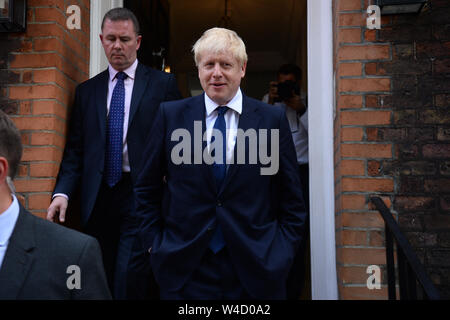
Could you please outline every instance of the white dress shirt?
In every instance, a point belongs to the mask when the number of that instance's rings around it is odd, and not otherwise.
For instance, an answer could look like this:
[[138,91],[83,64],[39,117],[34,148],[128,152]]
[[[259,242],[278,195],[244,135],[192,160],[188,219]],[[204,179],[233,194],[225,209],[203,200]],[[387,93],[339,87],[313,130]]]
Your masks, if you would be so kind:
[[[306,164],[309,162],[308,151],[308,109],[306,109],[305,113],[299,117],[298,113],[293,109],[289,107],[283,102],[275,102],[274,105],[279,106],[285,110],[287,119],[289,123],[296,151],[297,159],[298,164]],[[302,102],[306,105],[305,95],[302,92],[301,98]],[[268,103],[268,93],[262,99],[263,102]]]
[[9,240],[12,234],[19,215],[20,210],[17,198],[12,194],[12,203],[7,210],[0,214],[0,270],[2,265],[2,264],[9,242]]
[[[130,168],[129,161],[127,145],[127,136],[128,126],[130,111],[131,101],[135,78],[135,75],[138,64],[137,58],[134,63],[128,68],[123,71],[128,76],[124,81],[125,93],[125,97],[123,135],[123,147],[122,172],[130,172]],[[115,70],[109,63],[108,69],[109,73],[108,89],[107,98],[107,114],[109,114],[110,107],[113,91],[117,82],[116,76],[119,71]],[[53,195],[52,199],[58,196],[62,196],[69,200],[67,194],[58,193]]]
[[[224,115],[225,120],[226,124],[227,133],[226,156],[226,163],[230,164],[233,158],[239,120],[239,117],[242,112],[242,107],[243,99],[240,87],[232,100],[226,105],[229,109],[227,111]],[[213,127],[218,116],[217,107],[221,106],[216,103],[208,97],[206,93],[205,94],[206,117],[205,121],[207,138],[207,146],[209,151]]]

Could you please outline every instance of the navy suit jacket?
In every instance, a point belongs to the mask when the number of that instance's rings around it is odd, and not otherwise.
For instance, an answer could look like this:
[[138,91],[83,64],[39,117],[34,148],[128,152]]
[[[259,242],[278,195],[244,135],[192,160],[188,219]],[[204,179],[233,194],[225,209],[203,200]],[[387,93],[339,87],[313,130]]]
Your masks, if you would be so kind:
[[[76,90],[74,104],[71,117],[71,125],[67,140],[63,158],[54,192],[67,194],[69,199],[81,182],[81,221],[84,226],[87,222],[94,206],[103,176],[105,157],[107,110],[107,97],[109,74],[108,69],[103,72],[79,85]],[[131,102],[127,136],[128,152],[132,182],[136,181],[145,141],[153,125],[159,104],[164,101],[173,100],[181,98],[174,76],[145,66],[139,63],[136,70]]]
[[[102,261],[100,246],[95,238],[34,216],[28,212],[20,205],[19,215],[8,245],[0,271],[0,300],[33,300],[37,299],[41,300],[96,299],[112,299],[107,283]],[[68,266],[79,266],[80,288],[69,289],[66,283],[75,284],[69,278],[76,275]]]
[[[281,108],[268,105],[243,95],[243,109],[239,119],[239,127],[245,131],[249,129],[268,129],[269,151],[270,147],[270,129],[279,129],[279,171],[274,175],[260,175],[260,169],[264,166],[259,161],[255,164],[231,164],[221,188],[217,188],[210,164],[193,164],[194,151],[192,141],[191,164],[174,164],[171,160],[172,148],[180,142],[171,140],[172,131],[185,127],[194,138],[194,121],[200,121],[205,132],[205,110],[204,95],[161,104],[158,117],[149,140],[141,173],[135,185],[136,213],[141,221],[139,233],[145,248],[151,248],[150,261],[157,282],[165,291],[175,291],[180,289],[198,266],[208,247],[216,226],[220,223],[230,257],[242,284],[253,297],[264,299],[285,299],[285,282],[297,248],[301,240],[306,214],[303,200],[295,150],[286,116]],[[249,146],[247,141],[245,148],[247,155]]]

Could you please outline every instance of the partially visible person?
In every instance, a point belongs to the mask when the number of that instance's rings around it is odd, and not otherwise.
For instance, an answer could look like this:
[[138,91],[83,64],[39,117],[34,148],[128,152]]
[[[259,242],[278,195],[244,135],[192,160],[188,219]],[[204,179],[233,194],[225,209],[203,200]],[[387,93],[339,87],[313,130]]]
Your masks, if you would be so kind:
[[[277,81],[271,81],[269,89],[269,93],[263,97],[263,101],[270,104],[279,106],[285,110],[296,150],[298,167],[306,209],[309,213],[309,168],[308,145],[308,110],[306,94],[301,91],[302,83],[302,72],[301,68],[294,64],[285,64],[280,67],[277,74]],[[306,297],[310,295],[306,292],[310,289],[309,237],[309,215],[306,224],[304,240],[301,244],[295,259],[287,281],[287,298],[293,300],[297,299],[301,296]]]
[[143,299],[157,297],[156,288],[151,288],[152,276],[144,252],[136,236],[136,231],[133,187],[138,175],[146,138],[152,128],[159,104],[164,101],[175,100],[181,98],[174,76],[145,66],[138,61],[137,55],[142,39],[137,18],[131,11],[125,8],[116,8],[107,12],[103,19],[100,38],[109,64],[108,68],[97,76],[82,83],[76,89],[69,133],[51,204],[48,209],[47,220],[65,222],[67,204],[72,198],[77,187],[81,187],[81,223],[82,231],[97,238],[101,246],[107,279],[114,299]]
[[14,300],[79,299],[112,299],[107,283],[104,271],[99,244],[94,238],[34,216],[25,210],[19,202],[13,191],[13,182],[22,154],[21,138],[19,132],[12,122],[4,112],[0,111],[0,299]]

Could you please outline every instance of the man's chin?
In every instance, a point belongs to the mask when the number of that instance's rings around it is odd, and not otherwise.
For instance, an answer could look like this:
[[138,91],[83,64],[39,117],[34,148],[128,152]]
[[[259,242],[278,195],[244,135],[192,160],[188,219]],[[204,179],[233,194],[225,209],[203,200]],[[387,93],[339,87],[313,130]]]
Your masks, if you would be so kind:
[[225,105],[230,101],[221,96],[216,96],[212,95],[214,96],[210,96],[211,100],[212,100],[219,105]]
[[129,65],[124,63],[123,61],[117,62],[118,61],[114,61],[110,62],[111,66],[116,70],[118,71],[122,71],[128,68]]

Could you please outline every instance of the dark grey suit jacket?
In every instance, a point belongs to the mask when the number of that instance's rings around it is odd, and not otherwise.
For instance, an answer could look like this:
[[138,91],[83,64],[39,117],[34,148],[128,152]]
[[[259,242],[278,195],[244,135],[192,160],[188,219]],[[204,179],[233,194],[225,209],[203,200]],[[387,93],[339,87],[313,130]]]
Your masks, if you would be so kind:
[[[97,240],[89,236],[34,216],[20,206],[20,213],[8,245],[0,271],[0,298],[9,300],[22,299],[28,300],[41,299],[111,299],[104,271],[100,248]],[[81,289],[69,289],[67,283],[69,278],[69,287],[73,287],[76,282],[76,274],[80,275]],[[79,266],[79,273],[67,269],[72,265]]]

